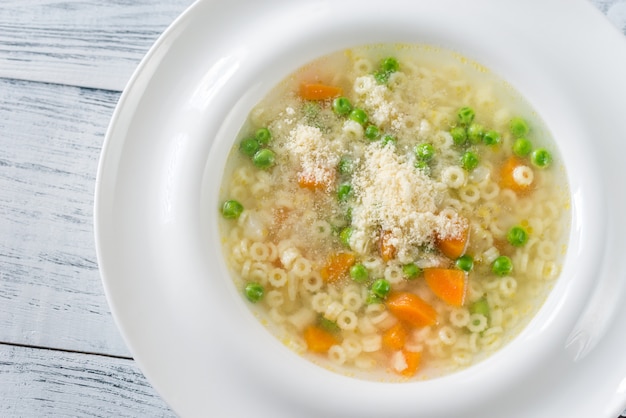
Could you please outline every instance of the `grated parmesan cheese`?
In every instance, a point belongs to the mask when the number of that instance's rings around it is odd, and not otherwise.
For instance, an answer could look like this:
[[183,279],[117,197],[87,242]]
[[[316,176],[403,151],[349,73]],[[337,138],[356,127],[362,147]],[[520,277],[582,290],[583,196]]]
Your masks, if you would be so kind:
[[339,161],[339,155],[333,147],[330,141],[324,137],[322,132],[319,128],[302,124],[298,124],[295,128],[290,131],[289,136],[284,146],[287,151],[300,163],[301,169],[299,174],[314,181],[319,184],[323,184],[329,187],[332,185],[334,179],[336,167]]
[[437,203],[437,195],[445,188],[443,184],[429,177],[420,170],[416,170],[407,156],[396,154],[393,146],[381,146],[376,142],[367,147],[359,169],[355,172],[353,183],[357,205],[353,208],[352,221],[354,229],[353,240],[376,241],[382,229],[389,234],[388,242],[397,249],[399,257],[405,257],[417,247],[424,245],[433,245],[436,237],[445,238],[458,237],[465,226],[465,220],[456,214],[440,213]]
[[378,84],[373,76],[369,75],[356,78],[353,88],[355,92],[363,96],[365,107],[369,111],[371,120],[376,124],[380,126],[390,123],[397,128],[399,123],[399,112],[391,102],[386,99],[388,90],[386,86]]

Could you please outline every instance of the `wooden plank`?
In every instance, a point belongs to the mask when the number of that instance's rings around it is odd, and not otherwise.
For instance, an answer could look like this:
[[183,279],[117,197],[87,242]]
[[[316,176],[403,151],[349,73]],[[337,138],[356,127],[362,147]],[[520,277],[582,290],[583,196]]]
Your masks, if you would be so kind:
[[0,393],[3,399],[0,403],[0,416],[9,418],[30,416],[35,417],[51,416],[62,417],[173,417],[173,413],[150,385],[132,360],[48,350],[9,346],[0,344]]
[[103,291],[98,270],[93,233],[93,200],[98,159],[106,129],[119,96],[117,92],[0,79],[0,342],[5,342],[125,356],[130,355],[112,319]]
[[115,1],[95,0],[2,0],[0,7],[0,78],[9,78],[114,90],[122,90],[141,59],[163,31],[191,4],[194,0],[170,0],[164,1],[142,0],[119,0]]

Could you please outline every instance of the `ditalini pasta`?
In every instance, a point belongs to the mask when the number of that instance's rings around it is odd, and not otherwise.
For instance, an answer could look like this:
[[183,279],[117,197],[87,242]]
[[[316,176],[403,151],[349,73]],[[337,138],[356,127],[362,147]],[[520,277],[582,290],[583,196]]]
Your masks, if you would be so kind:
[[314,61],[288,77],[252,110],[227,161],[221,192],[221,224],[224,254],[235,283],[271,332],[289,347],[320,365],[352,376],[390,380],[426,379],[476,364],[515,337],[540,308],[561,269],[569,232],[569,194],[565,172],[555,145],[541,121],[512,88],[478,64],[451,52],[420,45],[377,45],[341,51]]

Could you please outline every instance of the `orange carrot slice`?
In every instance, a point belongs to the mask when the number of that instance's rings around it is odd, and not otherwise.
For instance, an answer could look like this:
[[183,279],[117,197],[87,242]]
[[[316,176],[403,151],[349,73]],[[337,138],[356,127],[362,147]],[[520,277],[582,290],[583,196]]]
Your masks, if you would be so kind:
[[356,258],[354,254],[341,252],[341,253],[332,254],[329,258],[327,262],[322,268],[320,272],[322,279],[326,282],[332,283],[338,280],[348,273],[349,269],[355,264]]
[[421,360],[421,352],[417,352],[405,350],[402,350],[407,366],[405,369],[399,372],[402,376],[411,377],[415,375],[419,367]]
[[320,176],[316,176],[311,173],[306,173],[302,172],[298,174],[298,183],[299,187],[313,191],[326,189],[330,187],[335,178],[335,174],[329,170],[324,175]]
[[462,306],[465,298],[466,290],[466,274],[462,270],[439,268],[428,268],[424,270],[424,277],[427,284],[436,296],[450,305],[458,307]]
[[388,296],[385,303],[390,312],[399,319],[413,326],[418,327],[433,325],[437,323],[437,312],[433,307],[418,296],[409,292],[396,292]]
[[301,83],[299,91],[299,95],[302,99],[307,100],[326,100],[331,99],[337,97],[341,95],[343,91],[340,87],[334,86],[318,83]]
[[397,322],[396,324],[384,332],[382,338],[382,343],[385,348],[392,350],[399,350],[403,348],[406,342],[407,336],[407,332],[405,326],[401,322]]
[[500,179],[499,183],[502,188],[508,188],[518,193],[526,193],[531,189],[532,183],[528,184],[524,183],[520,184],[515,178],[514,171],[528,165],[519,158],[515,156],[510,156],[503,164],[500,170]]
[[339,342],[335,336],[329,332],[315,325],[311,325],[305,328],[303,335],[308,350],[315,353],[326,353],[331,347]]
[[379,239],[379,250],[382,258],[384,262],[387,262],[394,259],[396,256],[397,251],[395,246],[391,242],[392,234],[391,236],[391,231],[386,231],[382,230]]
[[454,260],[458,258],[463,255],[466,250],[468,242],[469,236],[469,226],[463,230],[459,236],[442,239],[437,239],[436,244],[437,248],[445,255],[450,258]]

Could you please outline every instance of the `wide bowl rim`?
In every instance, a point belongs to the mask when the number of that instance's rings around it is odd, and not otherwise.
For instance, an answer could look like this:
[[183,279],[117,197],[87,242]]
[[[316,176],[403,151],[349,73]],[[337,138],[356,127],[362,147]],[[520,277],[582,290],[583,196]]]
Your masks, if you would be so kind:
[[[193,22],[197,22],[197,14],[207,13],[215,10],[216,4],[210,1],[200,1],[195,4],[174,23],[164,34],[146,57],[129,83],[117,107],[107,134],[99,167],[96,194],[95,223],[96,245],[101,268],[104,287],[115,318],[125,339],[136,356],[139,364],[151,381],[177,411],[184,411],[192,414],[193,410],[182,404],[180,400],[175,399],[178,394],[172,395],[168,384],[163,382],[163,378],[155,376],[151,371],[154,364],[154,354],[145,354],[145,349],[136,348],[140,345],[125,323],[128,313],[120,305],[129,302],[120,298],[119,294],[112,284],[117,272],[110,273],[111,263],[105,247],[112,245],[116,239],[106,231],[112,225],[106,225],[105,218],[116,219],[121,215],[113,210],[117,210],[107,198],[116,197],[115,186],[122,180],[121,173],[114,173],[113,178],[106,179],[106,174],[114,167],[124,158],[122,144],[116,142],[130,134],[133,122],[128,115],[133,115],[134,111],[145,105],[146,95],[150,95],[151,84],[158,72],[165,68],[178,38],[184,37],[186,33],[198,29],[193,27]],[[602,219],[607,218],[602,216],[603,210],[600,204],[585,203],[581,215],[586,219],[593,219],[593,224],[603,231]],[[583,191],[588,190],[596,199],[591,201],[599,202],[603,201],[601,183],[598,178],[587,179],[590,183],[584,185]],[[319,10],[315,8],[327,3],[308,2],[296,8],[300,14],[304,10],[310,13],[317,12],[322,16],[326,13],[325,9]],[[303,63],[302,58],[317,56],[325,48],[320,42],[304,37],[316,47],[293,62]],[[583,308],[581,294],[591,290],[590,280],[579,279],[586,283],[578,292],[577,312],[580,313]],[[596,234],[590,238],[596,252],[601,252],[604,236]],[[548,351],[567,336],[569,330],[563,330],[562,334],[548,343],[543,349]],[[550,312],[545,315],[549,316],[563,307],[563,300],[555,300]],[[570,314],[565,322],[571,327],[577,316]],[[524,374],[523,371],[510,365],[510,371],[516,374]],[[228,72],[228,64],[215,74],[222,75]],[[535,367],[542,363],[541,358],[545,352],[537,357]],[[188,135],[203,133],[202,128],[192,132],[187,132]],[[208,94],[206,90],[198,94],[200,98],[206,98]],[[238,94],[241,90],[241,86],[234,86],[232,90]],[[467,405],[475,404],[476,400],[464,399]],[[471,373],[467,377],[469,382],[478,377]],[[316,370],[311,372],[314,381],[318,375]],[[125,260],[125,267],[131,265],[133,261]],[[493,1],[485,0],[483,5],[490,5]],[[240,58],[247,59],[245,50]],[[580,245],[590,242],[581,240]],[[189,315],[196,312],[190,308]],[[198,80],[203,80],[202,75],[198,75]],[[261,95],[262,87],[256,92]],[[344,380],[338,379],[342,384],[346,384]],[[183,139],[179,139],[179,145],[183,143]],[[336,404],[341,405],[339,401],[335,399]],[[191,216],[198,215],[192,211]],[[175,222],[177,217],[169,220]],[[371,15],[364,19],[372,19]],[[201,108],[197,113],[203,113]],[[170,348],[174,353],[176,348]],[[277,1],[275,5],[282,3]],[[402,413],[398,409],[397,414]]]

